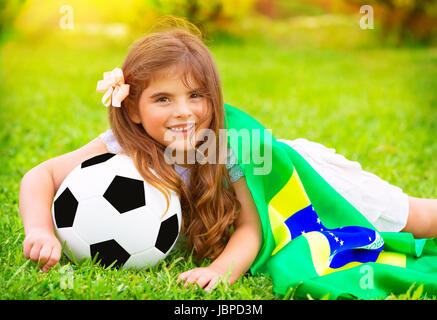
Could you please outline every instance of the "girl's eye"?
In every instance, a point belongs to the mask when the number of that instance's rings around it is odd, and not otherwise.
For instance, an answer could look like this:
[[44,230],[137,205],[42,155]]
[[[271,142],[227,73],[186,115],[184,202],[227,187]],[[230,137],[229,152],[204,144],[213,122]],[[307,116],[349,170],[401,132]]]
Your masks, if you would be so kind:
[[[167,102],[168,99],[167,97],[162,97],[158,99],[157,98],[157,102]],[[167,100],[165,100],[166,98]]]
[[194,98],[198,98],[203,97],[201,95],[197,93],[194,93],[190,96]]

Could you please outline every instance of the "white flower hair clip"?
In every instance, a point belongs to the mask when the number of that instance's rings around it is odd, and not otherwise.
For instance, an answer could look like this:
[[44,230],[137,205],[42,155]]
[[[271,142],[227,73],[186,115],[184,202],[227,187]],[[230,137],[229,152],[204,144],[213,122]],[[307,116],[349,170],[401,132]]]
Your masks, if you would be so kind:
[[109,72],[103,72],[104,78],[105,79],[98,81],[96,91],[99,92],[105,92],[101,102],[107,107],[111,105],[115,107],[121,107],[121,102],[128,96],[129,92],[129,85],[124,83],[124,78],[122,70],[120,68],[116,68]]

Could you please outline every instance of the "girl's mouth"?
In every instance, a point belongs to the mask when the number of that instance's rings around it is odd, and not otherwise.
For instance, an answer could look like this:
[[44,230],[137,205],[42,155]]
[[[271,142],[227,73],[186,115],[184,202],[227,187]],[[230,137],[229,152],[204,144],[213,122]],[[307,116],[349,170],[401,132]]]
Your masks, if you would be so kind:
[[168,129],[172,130],[170,131],[176,134],[181,135],[187,136],[188,132],[190,132],[195,126],[195,124],[194,123],[190,123],[183,127],[169,127]]

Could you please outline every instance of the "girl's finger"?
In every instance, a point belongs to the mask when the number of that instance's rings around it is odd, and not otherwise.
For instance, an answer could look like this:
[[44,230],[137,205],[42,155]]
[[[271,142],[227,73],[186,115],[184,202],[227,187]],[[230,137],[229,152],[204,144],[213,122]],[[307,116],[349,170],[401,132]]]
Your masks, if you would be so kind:
[[197,280],[200,276],[201,275],[197,272],[192,272],[188,278],[187,277],[186,281],[184,285],[186,289],[188,285],[193,285],[194,287]]
[[205,276],[200,276],[196,281],[196,282],[200,288],[204,288],[206,284],[207,285],[210,281],[211,283],[211,277]]
[[194,285],[195,280],[191,277],[189,277],[185,280],[184,287],[186,288],[190,285]]
[[41,251],[40,249],[39,257],[40,265],[41,269],[45,266],[50,257],[52,250],[52,248],[53,247],[45,245],[47,246],[42,246]]
[[185,280],[189,277],[192,272],[192,270],[191,270],[184,272],[180,274],[179,273],[178,279],[181,280]]
[[214,286],[215,286],[218,281],[218,278],[216,277],[212,279],[211,280],[205,288],[204,290],[208,292],[208,291],[212,290]]
[[30,252],[29,257],[32,261],[37,262],[38,262],[40,250],[41,250],[41,244],[34,244]]
[[181,273],[178,277],[178,279],[177,284],[181,284],[183,282],[185,288],[187,288],[188,283],[187,280],[188,279],[192,272],[192,270],[188,270],[190,271],[187,271],[183,273]]
[[55,266],[58,262],[60,260],[61,254],[61,249],[56,247],[54,248],[53,248],[49,259],[48,260],[45,266],[48,270]]
[[179,277],[186,279],[189,276],[197,269],[191,269],[189,270],[184,272],[179,275]]
[[23,244],[23,254],[25,258],[30,259],[30,253],[33,246],[33,243],[29,243],[25,241]]

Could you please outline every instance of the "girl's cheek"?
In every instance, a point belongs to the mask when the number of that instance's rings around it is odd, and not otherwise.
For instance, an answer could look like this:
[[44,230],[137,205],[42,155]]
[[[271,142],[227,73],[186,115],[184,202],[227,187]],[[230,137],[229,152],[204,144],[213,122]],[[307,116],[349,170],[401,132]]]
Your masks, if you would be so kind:
[[206,123],[209,123],[212,117],[211,113],[210,115],[209,112],[208,106],[205,102],[205,104],[200,104],[195,108],[194,112],[197,116],[198,120],[202,121],[204,123],[203,126],[208,126],[210,125]]
[[142,118],[143,122],[147,128],[154,131],[159,130],[166,129],[165,124],[168,118],[168,115],[164,113],[161,113],[157,111],[151,111],[151,112],[144,113]]

